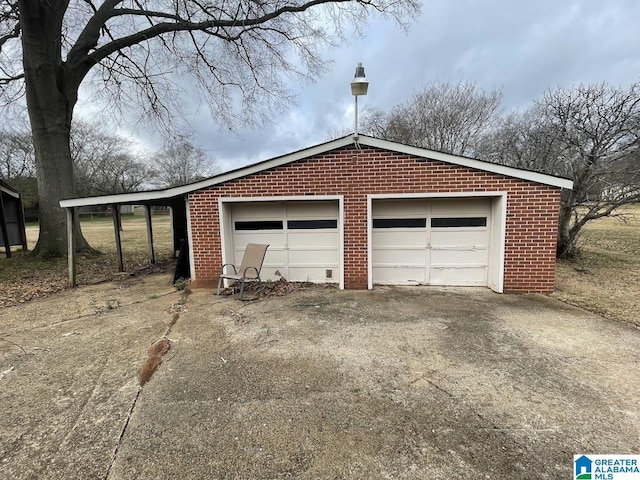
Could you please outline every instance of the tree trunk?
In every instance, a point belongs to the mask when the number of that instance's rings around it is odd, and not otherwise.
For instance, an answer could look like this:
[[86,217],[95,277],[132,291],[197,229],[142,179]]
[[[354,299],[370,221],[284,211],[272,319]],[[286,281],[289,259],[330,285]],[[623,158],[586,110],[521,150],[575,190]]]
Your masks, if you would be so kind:
[[559,219],[558,231],[557,250],[556,258],[574,258],[577,254],[577,232],[573,230],[571,225],[573,209],[571,206],[573,199],[573,192],[569,192],[563,191],[563,196],[568,198],[562,198]]
[[[26,97],[35,151],[37,183],[38,187],[40,232],[34,254],[41,256],[63,255],[67,250],[65,213],[59,205],[59,200],[74,197],[73,166],[70,149],[70,128],[73,111],[77,98],[77,85],[70,85],[61,57],[61,25],[67,3],[59,0],[44,2],[21,0],[19,8],[21,20]],[[80,249],[89,246],[78,229],[77,245]]]

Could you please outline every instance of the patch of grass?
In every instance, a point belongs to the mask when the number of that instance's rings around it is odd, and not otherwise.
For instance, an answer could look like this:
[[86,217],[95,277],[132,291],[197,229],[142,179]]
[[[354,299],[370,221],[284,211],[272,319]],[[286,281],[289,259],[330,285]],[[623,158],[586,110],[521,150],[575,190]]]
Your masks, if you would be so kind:
[[580,240],[581,255],[575,261],[559,261],[556,270],[556,291],[554,295],[562,300],[608,317],[633,323],[640,324],[640,319],[637,312],[640,311],[640,205],[625,208],[626,221],[621,221],[615,218],[605,218],[592,222],[585,227]]

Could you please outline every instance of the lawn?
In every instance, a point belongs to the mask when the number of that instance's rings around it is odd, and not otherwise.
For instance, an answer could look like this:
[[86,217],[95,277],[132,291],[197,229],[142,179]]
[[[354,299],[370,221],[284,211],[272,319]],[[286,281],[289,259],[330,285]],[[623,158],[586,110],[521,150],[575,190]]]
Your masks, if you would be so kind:
[[[60,291],[67,288],[67,258],[41,259],[31,257],[21,251],[14,250],[11,259],[0,257],[0,306],[9,306]],[[77,271],[79,284],[89,284],[116,278],[118,268],[113,223],[110,217],[94,217],[81,219],[81,226],[85,237],[92,247],[103,253],[99,255],[79,255]],[[123,228],[121,234],[125,270],[130,272],[150,265],[147,241],[146,223],[143,216],[123,216]],[[170,220],[168,215],[154,215],[152,221],[154,236],[154,248],[159,269],[166,267],[172,253]],[[38,236],[38,224],[29,224],[26,230],[29,250],[34,249]]]
[[[600,314],[606,317],[639,324],[640,298],[640,206],[636,205],[625,210],[625,221],[618,218],[604,218],[586,226],[580,240],[582,255],[577,261],[558,261],[556,273],[556,291],[553,296],[566,302]],[[9,306],[53,293],[67,288],[67,267],[66,258],[43,260],[29,257],[17,251],[12,259],[0,258],[0,306]],[[113,227],[111,218],[82,219],[82,229],[90,245],[104,253],[98,256],[80,256],[78,262],[78,280],[81,285],[117,277],[117,265]],[[149,265],[145,220],[141,216],[124,216],[123,221],[122,241],[126,271],[131,271]],[[169,216],[164,215],[153,216],[154,237],[156,256],[162,268],[170,258],[172,252]],[[29,225],[27,229],[28,245],[31,250],[35,245],[38,232],[37,225]]]
[[585,227],[580,239],[582,253],[580,258],[574,261],[559,261],[556,270],[556,290],[554,296],[566,302],[600,314],[606,317],[619,319],[640,325],[640,205],[635,205],[619,212],[625,214],[624,218],[605,218],[592,222]]

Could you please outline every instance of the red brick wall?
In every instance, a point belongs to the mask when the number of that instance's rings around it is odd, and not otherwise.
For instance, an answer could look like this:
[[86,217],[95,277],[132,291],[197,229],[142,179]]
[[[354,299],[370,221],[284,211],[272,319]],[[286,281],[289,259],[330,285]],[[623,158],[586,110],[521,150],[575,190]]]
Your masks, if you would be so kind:
[[238,197],[325,195],[344,195],[344,283],[346,289],[367,289],[367,194],[435,193],[444,192],[507,192],[507,214],[504,283],[504,292],[547,293],[553,291],[554,279],[555,251],[560,189],[531,182],[403,154],[365,147],[360,152],[350,146],[194,192],[189,195],[194,266],[198,285],[209,284],[217,279],[222,261],[218,209],[219,196]]

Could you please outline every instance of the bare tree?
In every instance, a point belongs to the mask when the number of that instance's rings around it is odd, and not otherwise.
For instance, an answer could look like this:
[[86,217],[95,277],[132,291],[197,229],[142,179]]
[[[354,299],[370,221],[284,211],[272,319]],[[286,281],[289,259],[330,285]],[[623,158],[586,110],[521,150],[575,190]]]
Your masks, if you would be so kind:
[[115,134],[96,124],[74,121],[71,132],[71,150],[74,167],[75,188],[77,194],[87,196],[131,192],[153,183],[156,172],[148,163],[144,155],[136,151],[132,141],[120,135]]
[[607,216],[620,215],[618,209],[623,205],[640,201],[640,84],[634,84],[627,91],[603,83],[551,90],[531,109],[520,116],[514,115],[507,119],[483,148],[486,157],[519,167],[532,169],[570,178],[574,181],[574,190],[563,191],[559,221],[558,256],[571,257],[578,253],[577,241],[582,228],[590,221]]
[[372,9],[388,13],[398,18],[407,18],[418,10],[417,0],[225,0],[218,2],[143,0],[108,0],[98,3],[88,0],[0,0],[0,81],[4,102],[11,102],[24,91],[34,140],[40,205],[40,236],[36,248],[37,254],[50,255],[65,252],[64,215],[58,205],[59,200],[75,196],[69,143],[71,123],[80,85],[85,85],[105,94],[114,107],[134,105],[166,121],[179,112],[179,83],[166,74],[173,72],[179,78],[186,74],[195,79],[214,117],[230,126],[262,119],[292,98],[282,83],[282,73],[310,78],[322,71],[324,64],[319,55],[323,46],[340,41],[346,22],[358,25]]
[[22,177],[31,177],[35,176],[35,159],[31,137],[30,133],[26,130],[10,130],[0,130],[0,178],[5,180]]
[[474,155],[477,147],[483,138],[491,129],[496,119],[502,96],[498,90],[485,91],[471,82],[460,82],[454,85],[446,83],[432,83],[416,94],[407,102],[396,106],[388,113],[378,110],[372,110],[364,117],[363,130],[375,136],[424,148],[460,155]]
[[217,163],[208,157],[205,151],[199,146],[192,143],[188,138],[181,136],[177,136],[173,140],[166,142],[163,148],[157,153],[153,159],[154,164],[156,168],[156,180],[159,185],[163,187],[172,187],[191,183],[213,175],[219,171]]

